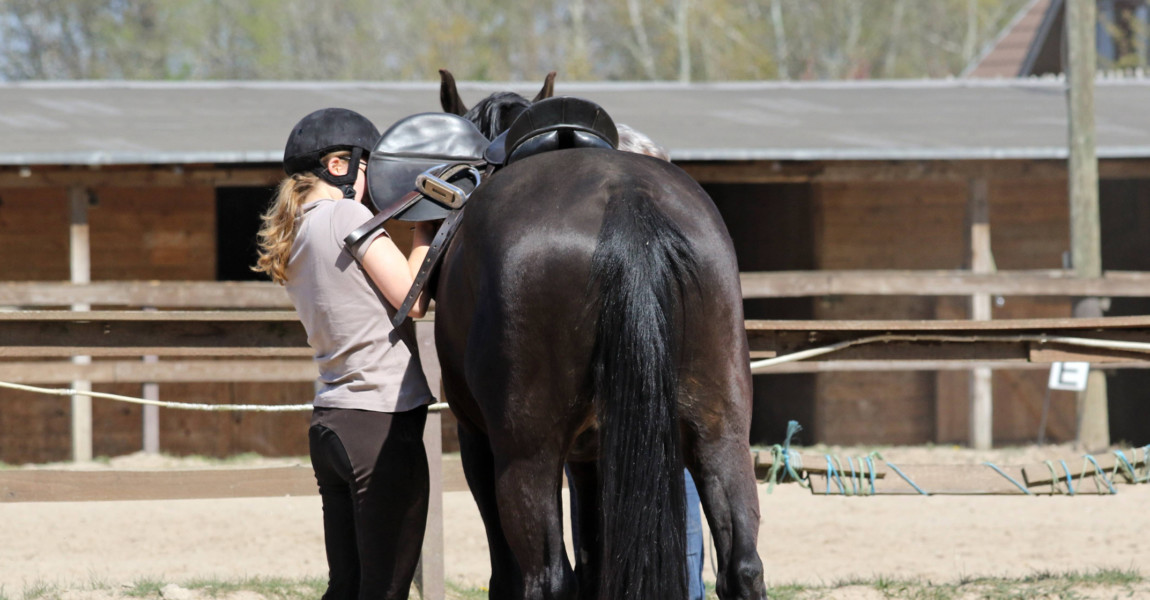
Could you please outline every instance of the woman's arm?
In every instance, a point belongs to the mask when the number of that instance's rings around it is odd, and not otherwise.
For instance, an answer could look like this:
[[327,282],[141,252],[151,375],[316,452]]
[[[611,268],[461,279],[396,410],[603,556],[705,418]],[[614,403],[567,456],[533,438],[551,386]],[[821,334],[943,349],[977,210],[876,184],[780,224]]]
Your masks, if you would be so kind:
[[[361,262],[365,270],[390,304],[397,309],[401,306],[427,253],[430,242],[435,232],[432,222],[418,222],[414,229],[412,250],[406,259],[389,236],[381,235],[371,242]],[[423,317],[429,302],[429,297],[423,291],[408,314],[413,318]]]

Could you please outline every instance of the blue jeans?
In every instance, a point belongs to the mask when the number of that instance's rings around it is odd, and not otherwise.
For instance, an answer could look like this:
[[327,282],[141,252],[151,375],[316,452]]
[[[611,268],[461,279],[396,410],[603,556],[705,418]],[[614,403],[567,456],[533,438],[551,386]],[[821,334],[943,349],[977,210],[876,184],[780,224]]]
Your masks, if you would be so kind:
[[697,489],[688,470],[684,469],[686,497],[686,541],[689,582],[689,600],[703,600],[705,591],[702,579],[703,569],[703,550],[704,546],[700,510],[700,501]]
[[[688,470],[684,469],[686,505],[686,535],[687,563],[689,579],[688,584],[688,600],[704,600],[705,588],[702,580],[703,568],[703,550],[704,546],[702,532],[700,501],[696,486]],[[569,497],[574,548],[578,549],[577,498],[569,469],[565,466],[569,487]]]

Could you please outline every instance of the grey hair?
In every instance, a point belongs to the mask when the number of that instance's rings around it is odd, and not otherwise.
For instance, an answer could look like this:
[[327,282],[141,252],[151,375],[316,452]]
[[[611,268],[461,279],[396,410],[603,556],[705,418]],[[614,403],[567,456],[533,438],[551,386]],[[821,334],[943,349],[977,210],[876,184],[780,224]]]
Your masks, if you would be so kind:
[[618,133],[618,150],[647,155],[666,161],[671,161],[668,152],[662,147],[654,142],[651,138],[627,125],[621,123],[616,125]]

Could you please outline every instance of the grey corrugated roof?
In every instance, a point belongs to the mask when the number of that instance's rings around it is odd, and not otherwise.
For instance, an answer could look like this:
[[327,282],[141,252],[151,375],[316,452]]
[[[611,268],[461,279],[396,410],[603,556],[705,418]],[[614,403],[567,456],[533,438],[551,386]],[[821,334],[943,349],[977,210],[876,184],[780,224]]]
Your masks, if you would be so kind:
[[[603,105],[618,122],[630,124],[668,147],[676,160],[767,160],[1058,158],[1066,157],[1066,105],[1063,81],[1055,80],[794,82],[707,84],[638,83],[557,84],[557,94],[584,96]],[[308,111],[327,106],[343,106],[363,112],[383,129],[393,121],[413,113],[438,110],[437,83],[230,82],[37,82],[0,84],[0,165],[83,164],[278,163],[288,128]],[[1150,157],[1150,79],[1099,81],[1096,92],[1099,156],[1106,158]],[[460,93],[469,104],[493,91],[509,89],[531,96],[540,84],[483,84],[462,82]]]

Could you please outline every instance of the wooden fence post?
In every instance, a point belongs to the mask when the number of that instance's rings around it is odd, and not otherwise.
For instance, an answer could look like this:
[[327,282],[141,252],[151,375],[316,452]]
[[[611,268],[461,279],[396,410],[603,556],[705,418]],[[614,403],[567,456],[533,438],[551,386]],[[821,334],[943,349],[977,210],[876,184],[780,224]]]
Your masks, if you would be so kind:
[[[142,450],[148,454],[158,454],[160,449],[159,416],[159,406],[145,405],[142,408]],[[159,384],[155,382],[146,382],[141,385],[142,397],[147,400],[159,401]],[[142,360],[146,364],[153,364],[158,363],[158,357],[154,355],[145,355]],[[151,312],[156,311],[156,307],[143,307],[142,311]]]
[[[996,271],[991,248],[989,217],[989,185],[985,177],[969,181],[968,211],[969,227],[968,231],[970,268],[973,273],[990,273]],[[970,385],[970,445],[976,449],[991,449],[993,442],[993,372],[990,368],[980,367],[971,370]],[[992,320],[991,296],[986,293],[977,293],[971,296],[971,319],[976,320]]]
[[[1101,257],[1098,170],[1094,105],[1094,81],[1097,67],[1095,30],[1097,25],[1096,0],[1066,0],[1067,61],[1066,71],[1069,124],[1069,162],[1070,234],[1072,265],[1078,278],[1099,278],[1102,272]],[[1103,448],[1109,446],[1108,410],[1104,374],[1092,370],[1088,378],[1087,389],[1078,396],[1079,443],[1089,448]],[[1075,316],[1086,318],[1100,317],[1102,313],[1099,298],[1084,298],[1078,300],[1074,310]]]
[[[70,206],[70,227],[69,238],[70,260],[70,279],[72,283],[81,283],[85,284],[90,282],[90,251],[88,218],[89,198],[88,190],[82,186],[71,186],[67,192]],[[72,456],[74,462],[90,461],[92,457],[92,412],[91,397],[81,393],[71,396],[71,422]],[[79,392],[90,391],[92,384],[88,381],[77,380],[71,383],[71,387]],[[74,364],[86,365],[91,363],[91,356],[76,356],[71,359]],[[88,311],[91,307],[87,304],[72,304],[72,311]]]
[[445,600],[444,545],[444,533],[442,457],[441,413],[437,411],[429,411],[425,427],[423,439],[427,454],[430,480],[429,499],[427,523],[418,572],[418,583],[422,600]]

